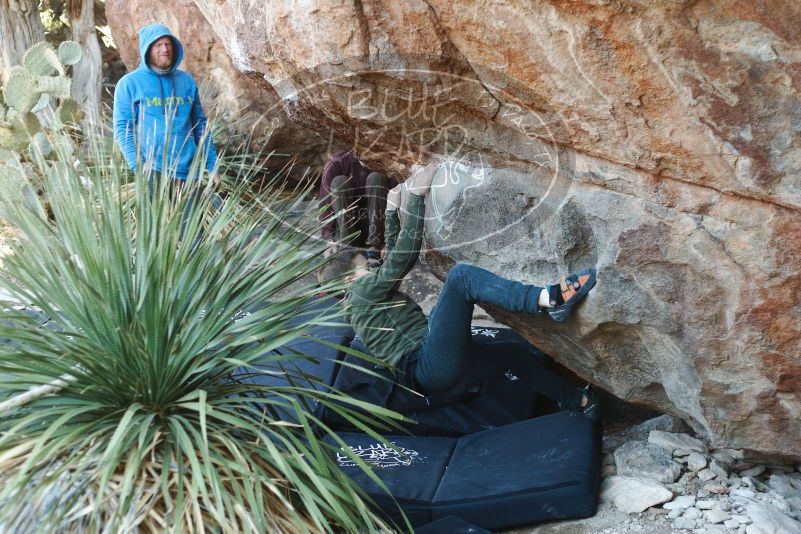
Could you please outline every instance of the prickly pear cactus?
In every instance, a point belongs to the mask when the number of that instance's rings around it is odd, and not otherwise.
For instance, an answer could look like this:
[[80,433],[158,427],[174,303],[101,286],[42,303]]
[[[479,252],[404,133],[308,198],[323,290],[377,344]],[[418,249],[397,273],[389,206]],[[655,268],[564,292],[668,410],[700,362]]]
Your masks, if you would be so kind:
[[[57,50],[49,43],[37,43],[26,52],[21,65],[12,68],[0,96],[0,219],[5,205],[11,202],[24,201],[32,195],[40,194],[44,175],[56,164],[58,156],[71,155],[73,148],[72,142],[65,131],[66,125],[77,126],[85,116],[78,103],[70,99],[71,80],[66,74],[66,66],[77,64],[81,58],[81,46],[74,42],[68,41],[61,44]],[[46,109],[54,99],[55,104],[54,113],[44,113],[47,128],[43,126],[36,114]]]
[[12,68],[7,81],[3,90],[3,96],[7,105],[23,113],[39,111],[48,105],[50,98],[65,99],[70,97],[71,81],[65,74],[65,65],[71,65],[80,61],[81,49],[77,43],[69,41],[61,44],[58,53],[49,43],[39,43],[30,48],[26,53],[23,60],[23,65]]
[[20,66],[15,66],[10,71],[9,77],[3,89],[3,96],[6,103],[12,108],[20,112],[25,113],[30,112],[40,99],[41,92],[38,90],[36,78],[27,70]]
[[61,61],[58,55],[51,45],[45,42],[41,42],[31,47],[26,53],[23,60],[24,67],[34,76],[51,76],[57,73],[62,76],[64,75],[64,69]]

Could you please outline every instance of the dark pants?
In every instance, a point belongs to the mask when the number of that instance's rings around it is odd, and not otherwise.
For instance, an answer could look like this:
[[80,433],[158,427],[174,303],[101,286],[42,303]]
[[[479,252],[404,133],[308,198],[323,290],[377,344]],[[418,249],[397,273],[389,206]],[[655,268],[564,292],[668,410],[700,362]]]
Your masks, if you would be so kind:
[[336,240],[343,243],[347,236],[359,229],[360,234],[348,244],[364,246],[381,250],[383,239],[384,221],[389,181],[384,174],[373,172],[367,176],[365,188],[363,192],[351,186],[351,177],[343,175],[337,176],[332,180],[330,191],[332,199],[333,208],[337,218],[336,231]]
[[429,316],[428,331],[422,345],[417,351],[417,363],[414,370],[415,382],[426,394],[459,393],[504,370],[511,369],[536,390],[555,401],[564,409],[578,409],[582,392],[530,354],[526,348],[517,344],[502,345],[487,355],[487,347],[473,343],[470,329],[474,305],[478,303],[489,304],[510,312],[538,314],[537,303],[541,288],[504,279],[486,270],[466,264],[457,264],[449,273],[437,303]]

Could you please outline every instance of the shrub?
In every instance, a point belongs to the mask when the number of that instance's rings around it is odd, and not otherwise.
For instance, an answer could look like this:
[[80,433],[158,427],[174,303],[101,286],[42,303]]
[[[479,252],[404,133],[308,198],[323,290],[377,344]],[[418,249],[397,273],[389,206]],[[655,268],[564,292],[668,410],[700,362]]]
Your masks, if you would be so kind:
[[[31,314],[7,307],[0,318],[0,335],[11,341],[0,347],[0,390],[9,396],[51,383],[49,393],[0,414],[0,531],[176,531],[205,532],[373,531],[388,528],[371,513],[360,490],[336,468],[329,450],[321,445],[319,434],[333,434],[309,411],[309,402],[368,408],[369,418],[353,411],[349,416],[366,430],[370,419],[391,426],[394,414],[375,407],[363,406],[333,392],[319,392],[292,381],[285,387],[246,386],[231,377],[238,368],[256,371],[255,362],[264,363],[265,353],[307,335],[315,325],[339,320],[339,310],[307,314],[318,288],[303,282],[321,266],[324,245],[312,238],[317,229],[316,214],[303,210],[302,195],[286,196],[277,189],[247,198],[232,189],[220,204],[212,184],[195,169],[185,188],[173,190],[168,175],[152,187],[144,176],[135,176],[133,197],[122,193],[128,173],[120,159],[103,153],[78,160],[106,161],[104,165],[74,164],[74,148],[53,147],[57,155],[46,169],[44,188],[49,205],[36,195],[11,205],[7,216],[22,235],[2,267],[0,284],[18,300],[54,319],[56,328],[43,328]],[[336,280],[324,289],[335,293],[343,288]],[[294,412],[296,421],[284,420],[279,413]]]

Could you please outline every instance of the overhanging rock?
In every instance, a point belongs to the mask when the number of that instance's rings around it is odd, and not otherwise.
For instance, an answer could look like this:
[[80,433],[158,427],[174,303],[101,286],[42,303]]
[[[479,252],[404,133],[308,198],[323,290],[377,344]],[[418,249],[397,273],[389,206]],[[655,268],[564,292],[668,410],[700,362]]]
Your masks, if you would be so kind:
[[196,0],[238,67],[281,96],[288,117],[356,153],[370,165],[400,177],[432,153],[448,156],[430,200],[426,257],[442,276],[454,261],[466,261],[533,284],[553,281],[558,274],[591,265],[599,270],[599,284],[564,326],[526,317],[496,314],[567,366],[618,396],[682,416],[715,444],[801,458],[801,145],[800,4],[790,0],[754,2],[742,0],[681,1],[539,2],[411,0],[400,3],[370,0],[350,4],[322,1],[302,10],[289,3]]

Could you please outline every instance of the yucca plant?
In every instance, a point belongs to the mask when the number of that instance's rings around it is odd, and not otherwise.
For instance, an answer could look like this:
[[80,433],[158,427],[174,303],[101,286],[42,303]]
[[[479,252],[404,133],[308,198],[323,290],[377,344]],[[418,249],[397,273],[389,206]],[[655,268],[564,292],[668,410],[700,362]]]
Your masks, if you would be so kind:
[[[336,292],[343,288],[337,281],[321,289],[302,282],[321,265],[324,245],[311,238],[317,229],[316,213],[303,210],[303,194],[290,197],[277,190],[246,198],[233,189],[215,210],[215,189],[196,168],[185,187],[174,191],[171,177],[136,177],[134,198],[121,199],[127,173],[118,157],[101,153],[78,159],[107,165],[73,164],[76,156],[66,153],[47,166],[46,205],[36,196],[14,204],[7,217],[22,236],[3,262],[0,285],[16,299],[17,308],[7,302],[0,316],[0,378],[0,395],[7,400],[32,390],[34,394],[0,409],[0,532],[221,532],[372,531],[389,529],[371,511],[358,487],[340,472],[319,437],[330,434],[339,447],[344,445],[310,410],[311,401],[332,406],[371,434],[370,420],[391,428],[395,414],[307,386],[312,376],[271,388],[244,384],[236,374],[260,372],[266,358],[276,373],[288,356],[264,355],[310,333],[313,326],[340,321],[338,308],[308,313],[317,291]],[[53,328],[43,328],[31,309],[52,318]]]

